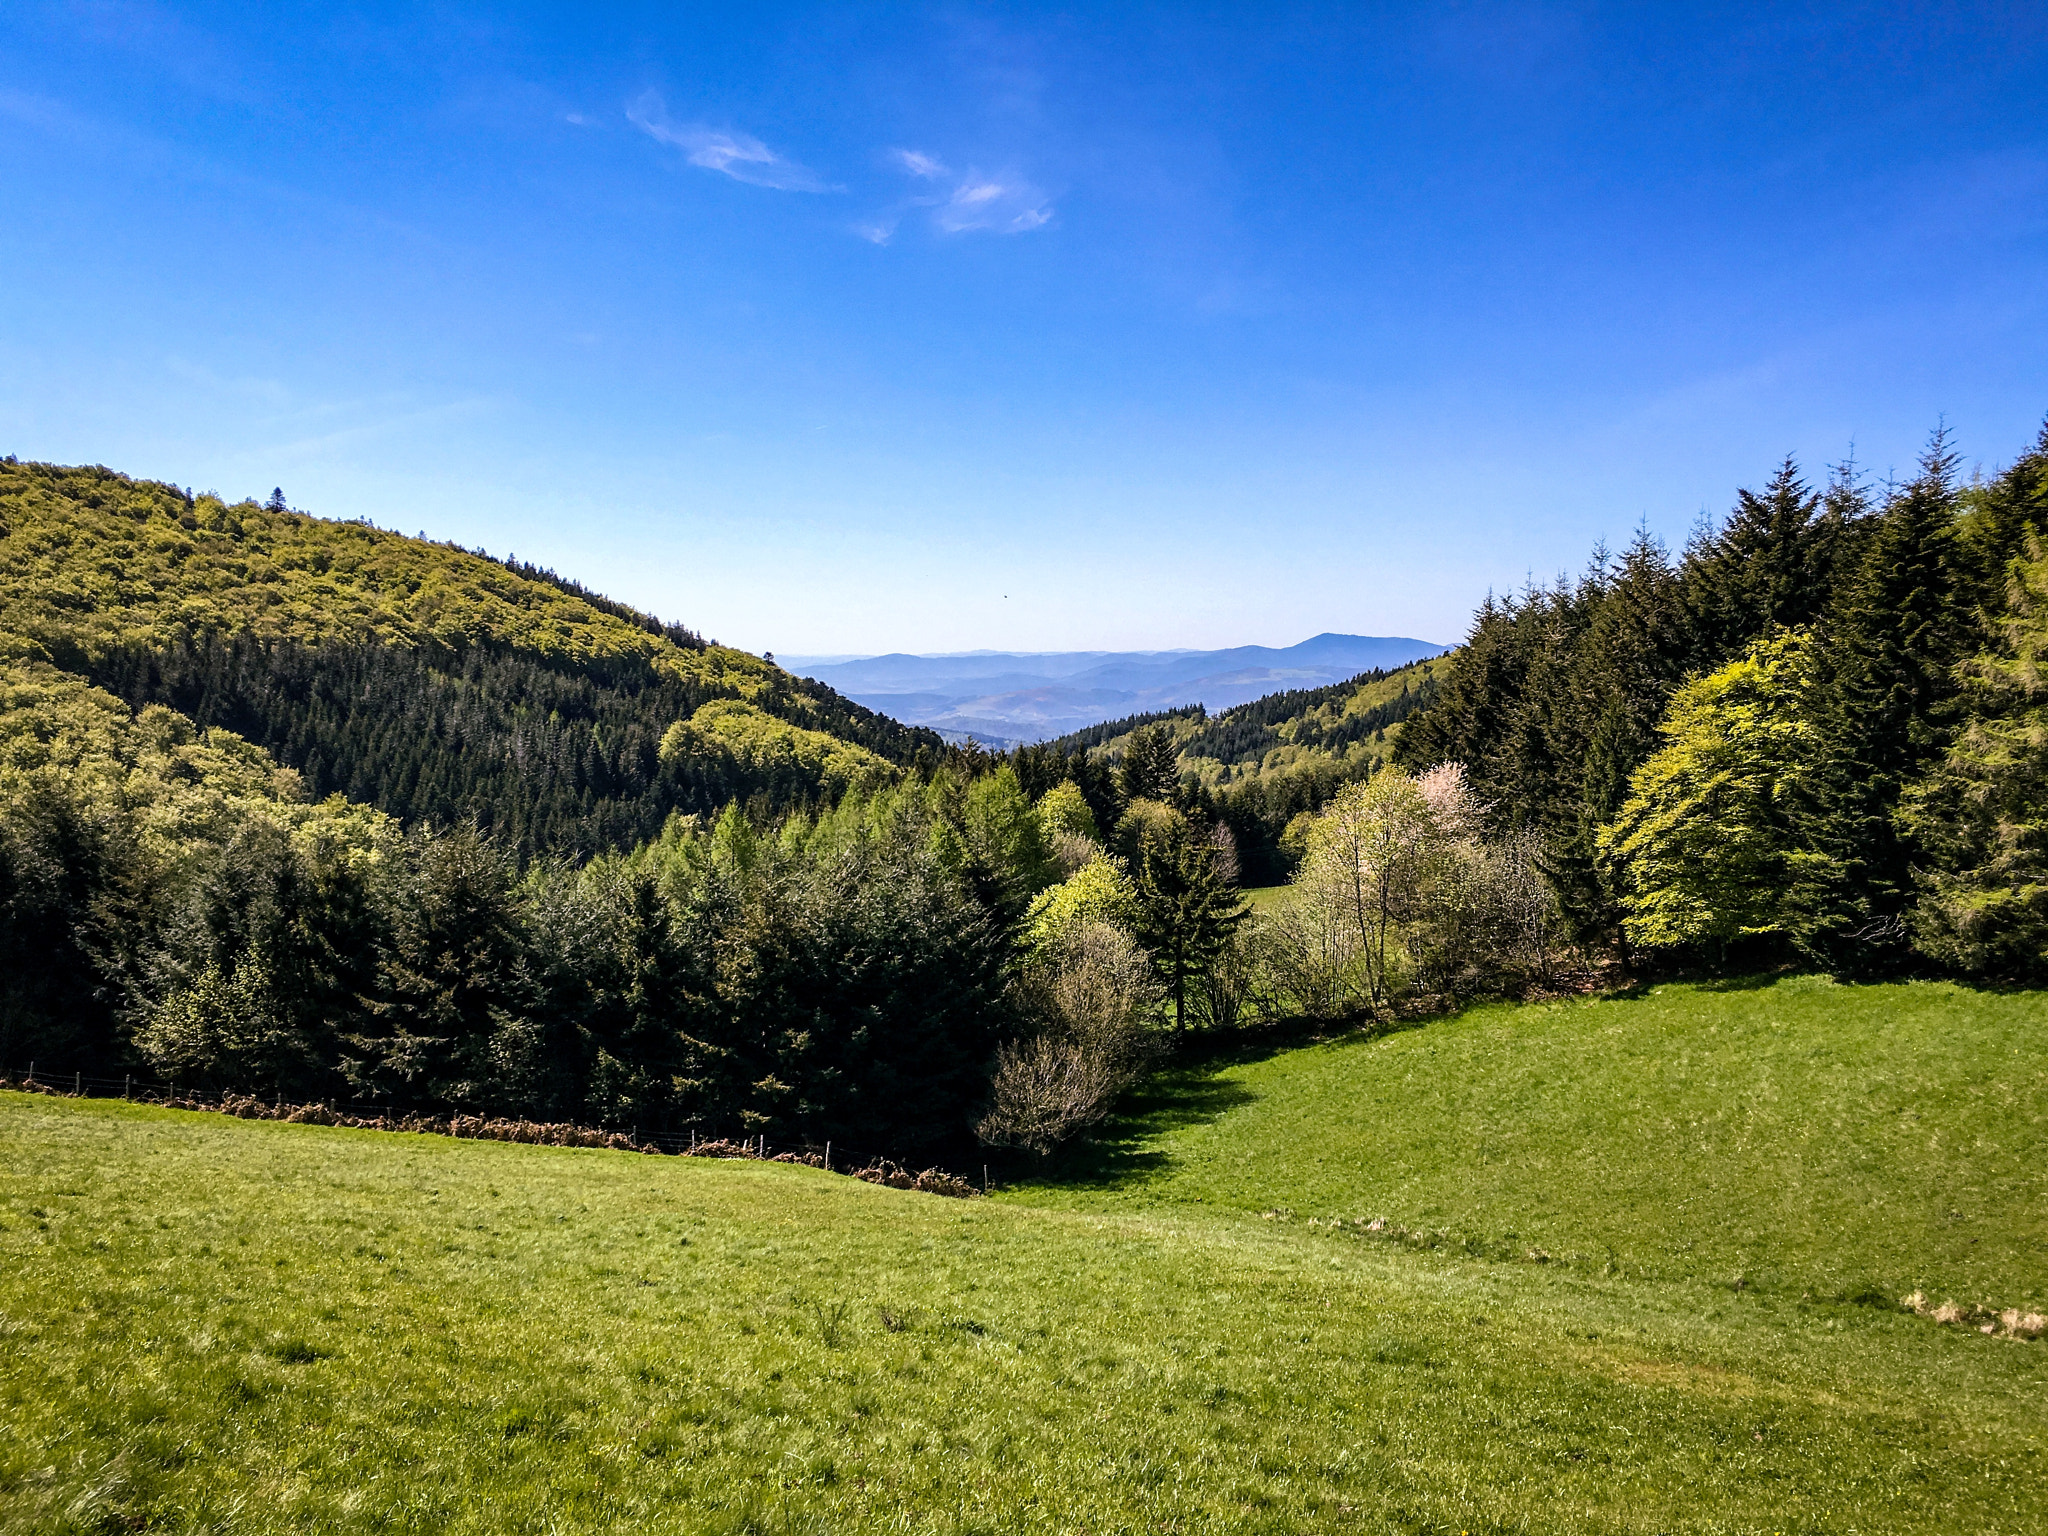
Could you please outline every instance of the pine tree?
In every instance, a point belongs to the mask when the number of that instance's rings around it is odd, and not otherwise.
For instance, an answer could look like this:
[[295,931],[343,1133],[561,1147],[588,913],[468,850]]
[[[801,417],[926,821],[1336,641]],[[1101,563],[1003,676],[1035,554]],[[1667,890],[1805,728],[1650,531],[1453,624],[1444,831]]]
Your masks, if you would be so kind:
[[1964,564],[1972,584],[1974,604],[1988,616],[2003,612],[2011,586],[2014,563],[2029,557],[2029,541],[2048,532],[2048,422],[2044,425],[2032,449],[1992,482],[1963,493],[1967,506],[1957,528]]

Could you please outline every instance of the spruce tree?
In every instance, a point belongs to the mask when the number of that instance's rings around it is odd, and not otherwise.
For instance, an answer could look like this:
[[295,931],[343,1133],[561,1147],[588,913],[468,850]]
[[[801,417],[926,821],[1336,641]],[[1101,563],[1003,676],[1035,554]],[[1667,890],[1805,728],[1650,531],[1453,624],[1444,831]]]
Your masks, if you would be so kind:
[[1185,1029],[1189,986],[1206,974],[1250,910],[1238,892],[1226,883],[1218,869],[1216,843],[1176,812],[1158,830],[1145,835],[1140,846],[1137,872],[1138,910],[1134,936],[1152,953],[1155,971],[1172,1001],[1176,1029]]
[[1920,951],[1975,977],[2032,985],[2048,980],[2048,552],[2034,539],[2034,558],[2017,563],[1997,643],[1964,666],[1968,720],[1933,771],[1907,791],[1901,816],[1926,859],[1913,924]]
[[1820,760],[1811,803],[1794,814],[1801,841],[1814,858],[1788,896],[1792,932],[1809,957],[1851,970],[1885,970],[1903,961],[1914,852],[1897,819],[1902,792],[1946,745],[1955,666],[1968,635],[1959,610],[1954,480],[1957,457],[1941,429],[1922,456],[1917,477],[1896,493],[1868,537],[1859,572],[1828,622],[1828,655],[1819,711]]
[[1164,725],[1148,725],[1133,731],[1127,741],[1119,772],[1119,786],[1126,801],[1143,799],[1170,803],[1179,787],[1178,757],[1170,728]]
[[1720,530],[1689,553],[1685,574],[1686,599],[1703,665],[1717,665],[1772,633],[1813,622],[1829,598],[1839,520],[1823,514],[1823,497],[1809,489],[1789,455],[1762,493],[1738,490],[1736,507]]

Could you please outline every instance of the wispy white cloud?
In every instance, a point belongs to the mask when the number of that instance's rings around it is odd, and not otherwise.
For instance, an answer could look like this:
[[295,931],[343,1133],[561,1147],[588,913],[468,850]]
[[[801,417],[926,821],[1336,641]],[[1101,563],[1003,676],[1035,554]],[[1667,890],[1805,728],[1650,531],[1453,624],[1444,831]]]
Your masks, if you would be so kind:
[[677,124],[670,119],[660,96],[650,90],[628,105],[627,118],[658,142],[683,150],[689,164],[721,173],[747,184],[788,191],[825,192],[836,190],[807,168],[780,155],[753,136],[736,131],[715,129],[699,124]]
[[1055,209],[1042,190],[1019,177],[986,175],[972,168],[956,179],[953,171],[937,157],[919,150],[898,148],[887,151],[886,160],[903,173],[931,182],[954,182],[950,190],[935,189],[906,197],[882,213],[852,225],[853,233],[876,244],[887,244],[911,210],[928,209],[931,225],[945,235],[975,232],[1019,234],[1044,227],[1053,220]]
[[890,152],[889,159],[901,169],[911,175],[926,179],[940,178],[949,175],[948,168],[939,160],[920,151],[900,148]]
[[933,223],[947,234],[980,231],[1008,234],[1023,233],[1040,228],[1050,222],[1055,211],[1040,191],[1025,181],[986,177],[971,171],[933,213]]

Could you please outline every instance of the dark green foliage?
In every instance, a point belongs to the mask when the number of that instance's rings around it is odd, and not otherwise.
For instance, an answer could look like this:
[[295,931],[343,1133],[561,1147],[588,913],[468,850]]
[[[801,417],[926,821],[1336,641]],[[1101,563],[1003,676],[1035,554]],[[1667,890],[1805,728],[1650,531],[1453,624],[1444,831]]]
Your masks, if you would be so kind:
[[1146,726],[1167,724],[1179,720],[1204,720],[1208,717],[1204,706],[1197,704],[1170,710],[1138,714],[1084,728],[1041,744],[1043,749],[1063,755],[1085,752]]
[[260,1059],[213,1072],[209,1085],[306,1100],[331,1091],[339,1034],[361,1021],[363,1004],[380,986],[378,951],[386,936],[386,892],[379,887],[378,871],[334,837],[317,831],[298,841],[272,822],[253,819],[240,826],[226,846],[204,855],[194,890],[174,919],[145,995],[192,984],[210,968],[223,978],[248,968],[247,985],[261,978],[261,1005],[274,1023]]
[[779,808],[816,801],[828,786],[792,754],[764,754],[751,767],[712,749],[663,765],[656,749],[666,729],[709,700],[741,700],[794,730],[822,732],[905,767],[954,757],[936,733],[903,726],[807,681],[534,567],[353,523],[322,521],[272,502],[233,504],[99,469],[0,464],[0,625],[69,671],[88,676],[133,705],[166,702],[205,726],[225,725],[303,771],[315,793],[342,792],[406,818],[447,826],[474,819],[526,858],[552,851],[581,857],[650,838],[674,809],[707,813],[736,796]]
[[1242,897],[1223,880],[1217,868],[1217,846],[1198,824],[1177,813],[1161,817],[1140,834],[1135,865],[1139,910],[1134,929],[1136,939],[1152,953],[1154,968],[1173,1006],[1176,1029],[1186,1028],[1189,988],[1210,968],[1248,912]]
[[702,756],[662,762],[658,749],[664,730],[711,698],[731,695],[698,679],[660,674],[639,658],[606,659],[572,666],[500,647],[440,648],[264,642],[247,637],[206,637],[158,650],[121,648],[81,663],[79,670],[132,705],[167,703],[203,726],[227,727],[301,771],[312,796],[340,793],[405,820],[447,827],[472,822],[501,839],[522,861],[550,853],[584,858],[653,838],[673,811],[709,814],[732,799],[760,797],[773,808],[805,803],[817,789],[792,760],[760,774]]
[[1959,604],[1968,587],[1956,536],[1955,455],[1938,432],[1913,480],[1896,495],[1870,533],[1854,576],[1829,615],[1818,723],[1821,751],[1813,802],[1799,819],[1797,831],[1804,846],[1823,857],[1789,897],[1796,914],[1792,928],[1802,951],[1832,964],[1860,971],[1896,970],[1905,962],[1915,853],[1897,817],[1904,789],[1938,757],[1952,734],[1957,664],[1975,637]]
[[1122,809],[1114,766],[1084,750],[1064,750],[1053,743],[1020,747],[1009,757],[1023,791],[1035,801],[1061,781],[1072,781],[1085,798],[1098,827],[1113,826]]
[[1738,490],[1736,508],[1716,533],[1689,553],[1685,594],[1700,662],[1710,666],[1732,658],[1754,639],[1774,631],[1810,624],[1821,616],[1835,593],[1841,560],[1854,554],[1848,532],[1853,513],[1849,499],[1837,494],[1825,498],[1809,490],[1789,457],[1762,493]]
[[1993,620],[2006,609],[2015,562],[2030,558],[2029,541],[2048,531],[2048,423],[2044,425],[2032,449],[2003,474],[1987,484],[1972,487],[1964,497],[1965,507],[1956,527],[1958,568],[1967,576],[1965,607]]
[[1693,648],[1678,575],[1657,541],[1641,531],[1617,560],[1600,551],[1580,580],[1535,588],[1505,601],[1488,598],[1432,703],[1408,720],[1395,749],[1396,762],[1415,770],[1448,760],[1461,762],[1499,827],[1540,831],[1549,851],[1549,871],[1564,909],[1581,933],[1612,933],[1619,912],[1595,865],[1594,834],[1625,797],[1627,776],[1654,746],[1656,724]]
[[119,1058],[121,1013],[134,950],[145,940],[151,872],[132,822],[104,815],[75,795],[59,776],[38,774],[0,825],[0,1058],[9,1063],[106,1061]]
[[527,946],[516,893],[514,867],[506,852],[470,827],[444,833],[418,832],[410,839],[405,875],[393,897],[377,989],[361,1031],[350,1036],[341,1067],[362,1098],[391,1098],[471,1109],[493,1107],[493,1027],[520,1009]]
[[1118,787],[1126,802],[1138,800],[1171,801],[1181,785],[1177,749],[1170,729],[1160,723],[1140,727],[1131,733],[1125,746],[1118,770]]
[[930,853],[901,843],[867,843],[812,863],[778,864],[741,883],[732,923],[718,942],[745,963],[723,965],[720,991],[687,1042],[685,1070],[693,1085],[680,1108],[686,1122],[711,1134],[768,1134],[776,1140],[907,1151],[962,1136],[968,1114],[986,1089],[990,1057],[1001,1034],[1013,1026],[1002,984],[1006,950],[997,921]]

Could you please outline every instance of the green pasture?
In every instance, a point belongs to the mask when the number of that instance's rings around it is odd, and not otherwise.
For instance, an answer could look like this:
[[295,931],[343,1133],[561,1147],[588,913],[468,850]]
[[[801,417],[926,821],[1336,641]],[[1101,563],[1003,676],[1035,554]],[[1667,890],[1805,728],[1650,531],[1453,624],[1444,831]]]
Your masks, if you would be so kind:
[[1379,1218],[1462,1250],[1509,1257],[1531,1253],[1598,1272],[1736,1285],[1794,1296],[1901,1296],[1918,1288],[1939,1299],[2048,1310],[2048,996],[1988,993],[1935,983],[1857,987],[1797,976],[1772,983],[1663,985],[1640,995],[1540,1005],[1490,1005],[1389,1035],[1354,1035],[1296,1049],[1253,1048],[1183,1066],[1147,1084],[1109,1134],[1021,1196],[1035,1203],[1092,1209],[1278,1213],[1278,1219]]
[[[110,1103],[0,1094],[0,1531],[677,1532],[1593,1532],[1831,1533],[2048,1531],[2048,1350],[1840,1297],[1823,1276],[1952,1285],[2014,1302],[2041,1289],[2040,1000],[1908,987],[1842,995],[1794,985],[1471,1014],[1377,1041],[1340,1042],[1184,1071],[1138,1104],[1090,1163],[993,1201],[953,1202],[786,1166],[668,1159],[257,1122]],[[1486,1239],[1470,1251],[1412,1247],[1307,1220],[1377,1214]]]

